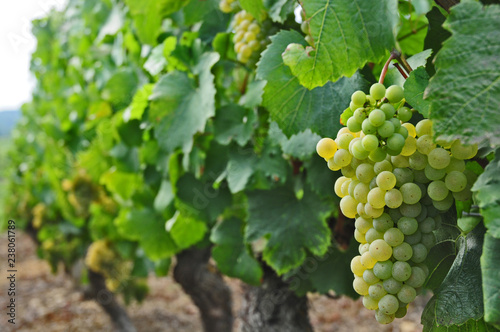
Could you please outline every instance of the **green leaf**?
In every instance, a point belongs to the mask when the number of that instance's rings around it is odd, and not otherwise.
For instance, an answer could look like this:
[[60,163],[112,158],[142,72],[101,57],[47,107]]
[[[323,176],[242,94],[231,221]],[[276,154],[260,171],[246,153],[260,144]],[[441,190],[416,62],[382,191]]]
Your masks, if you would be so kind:
[[155,76],[162,72],[167,64],[167,60],[164,56],[164,46],[165,45],[161,44],[153,48],[148,58],[144,64],[143,67],[147,72],[153,76]]
[[492,324],[500,329],[500,267],[498,263],[500,262],[500,239],[494,237],[488,232],[487,232],[484,240],[483,253],[481,257],[481,266],[483,282],[484,302],[484,317],[485,321]]
[[424,40],[427,34],[427,29],[428,23],[426,17],[420,14],[414,13],[410,15],[401,17],[401,26],[397,36],[399,47],[405,53],[403,54],[411,55],[419,53],[424,50]]
[[295,1],[291,0],[264,0],[264,5],[268,10],[269,17],[275,22],[283,23],[290,14],[293,13],[295,6]]
[[249,13],[256,19],[261,22],[265,17],[266,14],[264,6],[262,0],[239,0],[239,3],[241,7]]
[[[479,2],[462,2],[452,8],[445,25],[452,33],[451,37],[443,43],[443,47],[436,56],[435,61],[436,74],[431,80],[425,97],[432,103],[430,114],[436,136],[447,140],[458,139],[468,143],[479,143],[487,139],[492,146],[500,145],[500,118],[497,113],[500,106],[500,61],[498,54],[500,47],[500,5],[489,5],[486,10]],[[478,67],[472,64],[480,64]]]
[[[391,85],[398,85],[403,87],[406,81],[397,69],[391,64],[388,71],[383,84],[387,87]],[[432,49],[427,49],[419,53],[412,56],[407,59],[408,64],[414,69],[422,66],[426,66],[428,60],[432,53]]]
[[134,119],[141,120],[144,112],[149,102],[149,96],[153,93],[154,84],[146,84],[140,88],[135,94],[133,98],[130,106],[125,110],[123,114],[123,118],[124,122],[127,122]]
[[143,184],[143,180],[140,174],[134,173],[127,173],[113,170],[103,174],[100,179],[100,183],[105,185],[108,190],[126,200],[130,198],[136,190],[140,189]]
[[240,99],[238,102],[239,105],[249,108],[254,108],[262,104],[262,96],[264,92],[264,88],[266,85],[266,81],[253,81],[248,85],[244,95]]
[[283,64],[281,54],[289,43],[305,42],[303,36],[295,31],[282,31],[270,39],[273,41],[263,53],[257,69],[257,75],[260,79],[267,80],[267,84],[264,90],[263,101],[263,106],[269,110],[272,119],[277,122],[280,127],[288,137],[309,128],[323,137],[335,136],[338,130],[342,127],[339,121],[340,114],[349,106],[351,94],[357,90],[368,90],[368,84],[358,73],[349,78],[342,78],[336,82],[328,82],[324,86],[309,90],[301,85],[288,67]]
[[171,13],[174,13],[187,3],[187,0],[125,0],[125,2],[129,8],[139,37],[143,44],[156,45],[156,39],[161,30],[161,25],[164,17]]
[[195,80],[183,72],[174,71],[163,76],[156,85],[151,96],[150,117],[151,121],[157,123],[155,134],[161,147],[168,152],[172,152],[177,148],[182,147],[186,152],[191,149],[194,134],[203,131],[207,120],[215,114],[215,89],[213,81],[214,76],[210,71],[213,65],[218,61],[219,56],[216,52],[202,54],[199,64],[195,67],[195,72],[198,76],[199,87],[195,84]]
[[258,160],[252,149],[234,148],[230,152],[229,157],[229,161],[227,167],[227,180],[229,188],[232,193],[236,193],[245,189],[251,177],[255,173]]
[[337,197],[334,192],[334,184],[337,178],[341,175],[340,172],[332,172],[327,166],[327,164],[323,158],[316,154],[313,154],[312,158],[304,162],[304,166],[306,171],[306,180],[309,185],[314,192],[323,197],[333,198],[337,200]]
[[429,115],[430,102],[423,99],[424,91],[427,86],[429,82],[429,76],[426,71],[424,67],[419,67],[411,72],[408,78],[404,84],[404,94],[406,101],[420,113],[428,119]]
[[207,232],[207,228],[204,222],[200,221],[193,217],[185,215],[181,213],[176,213],[171,219],[167,221],[166,226],[166,230],[167,230],[179,249],[186,249],[199,242],[203,239],[206,232]]
[[318,134],[312,133],[310,129],[306,129],[306,130],[300,133],[291,136],[287,141],[282,147],[284,153],[301,160],[306,160],[310,158],[314,152],[316,154],[316,145],[321,138]]
[[135,72],[130,68],[124,68],[119,70],[107,81],[102,93],[103,98],[111,103],[115,109],[119,110],[125,108],[131,102],[137,88],[138,82],[138,78]]
[[331,212],[332,206],[322,201],[311,191],[306,186],[302,200],[298,200],[293,189],[285,187],[281,187],[273,190],[257,190],[248,193],[249,215],[245,236],[246,241],[254,241],[264,237],[269,238],[263,253],[263,258],[278,274],[282,274],[302,264],[306,257],[306,250],[315,255],[324,255],[330,243],[330,231],[325,220],[326,216]]
[[443,28],[443,23],[445,22],[446,18],[437,7],[433,7],[431,11],[427,13],[426,17],[427,17],[429,24],[428,32],[424,41],[424,49],[432,49],[433,53],[428,62],[427,67],[428,73],[434,76],[435,70],[433,62],[434,57],[442,47],[443,42],[451,36],[450,32]]
[[172,202],[174,198],[174,194],[172,188],[172,186],[170,182],[166,180],[163,180],[161,184],[160,188],[154,201],[154,207],[157,212],[162,213]]
[[210,240],[216,245],[212,250],[212,256],[216,262],[219,270],[227,276],[238,278],[249,284],[256,285],[260,284],[263,272],[261,267],[257,260],[250,254],[243,241],[243,223],[240,219],[234,218],[229,219],[225,219],[220,223],[215,226],[212,230]]
[[394,31],[398,21],[397,1],[390,0],[374,1],[368,0],[346,1],[338,1],[323,0],[302,2],[310,24],[311,34],[315,42],[315,48],[309,47],[304,48],[303,43],[290,45],[281,50],[284,62],[299,79],[300,83],[309,89],[324,85],[328,81],[336,81],[343,76],[351,76],[368,62],[381,62],[395,45]]
[[[203,20],[205,16],[209,15],[217,14],[211,11],[218,9],[219,1],[217,0],[190,0],[188,4],[183,8],[184,18],[184,25],[188,26]],[[219,16],[223,14],[219,11]]]
[[430,331],[433,326],[447,326],[460,325],[465,323],[471,319],[478,320],[483,317],[483,301],[481,271],[479,262],[482,251],[484,232],[484,227],[477,227],[465,237],[461,235],[457,241],[458,252],[457,256],[449,272],[440,287],[434,291],[434,295],[425,308],[422,317],[422,322],[424,326],[424,331]]
[[151,260],[156,260],[169,257],[177,252],[178,248],[170,236],[165,229],[165,221],[157,214],[153,210],[146,208],[141,209],[131,209],[133,210],[122,209],[119,215],[115,220],[115,224],[120,234],[125,238],[131,240],[139,241],[140,246]]
[[227,145],[233,140],[237,142],[240,146],[244,146],[250,139],[253,132],[253,128],[256,124],[257,120],[256,114],[252,111],[243,108],[233,104],[228,105],[216,110],[216,116],[214,120],[214,134],[217,142],[223,145]]
[[431,332],[429,331],[436,332],[497,332],[498,330],[493,327],[485,322],[484,319],[475,320],[471,319],[465,323],[461,325],[443,326],[438,326],[435,322],[424,330],[426,332]]

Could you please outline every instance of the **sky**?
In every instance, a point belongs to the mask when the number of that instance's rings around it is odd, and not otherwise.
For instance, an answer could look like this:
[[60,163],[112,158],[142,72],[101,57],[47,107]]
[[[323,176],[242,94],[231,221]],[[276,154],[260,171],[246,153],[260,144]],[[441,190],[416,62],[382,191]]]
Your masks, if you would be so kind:
[[0,111],[19,109],[22,104],[31,100],[31,92],[35,82],[33,77],[29,71],[29,65],[31,54],[35,49],[36,45],[36,41],[34,37],[31,33],[31,20],[45,16],[51,8],[62,9],[68,0],[24,0],[20,1],[0,1]]

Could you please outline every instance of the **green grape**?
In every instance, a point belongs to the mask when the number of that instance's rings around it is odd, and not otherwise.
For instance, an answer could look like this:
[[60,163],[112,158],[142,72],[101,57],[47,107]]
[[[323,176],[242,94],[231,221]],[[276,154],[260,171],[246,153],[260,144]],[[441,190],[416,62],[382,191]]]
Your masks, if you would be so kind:
[[413,253],[413,255],[411,259],[414,263],[422,263],[427,257],[428,252],[426,246],[421,243],[417,243],[419,244],[412,245]]
[[397,296],[400,301],[404,303],[409,303],[413,301],[416,297],[416,292],[415,288],[405,284],[406,285],[403,285],[401,289],[398,293]]
[[453,171],[463,172],[465,169],[465,164],[464,160],[460,160],[453,157],[451,157],[450,162],[450,163],[446,168],[446,173],[449,173]]
[[403,196],[403,202],[407,204],[414,204],[420,201],[422,194],[420,187],[417,184],[413,183],[406,183],[401,186],[399,190]]
[[348,166],[342,167],[341,172],[344,177],[351,178],[355,177],[355,171],[349,164]]
[[360,254],[361,255],[369,250],[369,244],[367,243],[360,243],[359,248],[358,246],[358,250]]
[[377,187],[376,181],[376,177],[373,177],[369,184],[370,188],[370,190]]
[[362,183],[357,184],[353,192],[355,200],[362,203],[366,203],[367,201],[367,196],[370,189],[368,185],[369,184],[364,183],[360,182]]
[[436,181],[432,181],[428,186],[427,192],[430,198],[434,200],[435,201],[440,201],[446,198],[449,192],[448,188],[447,188],[445,183],[442,181],[438,180]]
[[405,281],[405,284],[414,288],[416,288],[421,287],[424,283],[426,278],[426,274],[422,268],[417,266],[413,266],[411,275],[409,279]]
[[386,191],[392,189],[396,184],[396,178],[394,174],[388,171],[383,171],[377,175],[376,178],[376,182],[379,188]]
[[372,219],[360,217],[358,217],[354,223],[354,227],[360,231],[361,233],[365,234],[369,229],[373,227],[373,224]]
[[429,165],[436,169],[444,169],[449,165],[450,161],[450,157],[449,152],[442,148],[436,148],[429,152],[428,157],[428,161]]
[[259,34],[261,30],[259,24],[254,21],[254,22],[249,25],[248,30],[248,31],[252,32],[257,35],[258,34]]
[[389,101],[389,102],[393,104],[398,103],[404,98],[404,91],[402,87],[396,85],[392,85],[386,89],[386,93],[385,96]]
[[365,212],[365,204],[363,203],[358,203],[357,208],[358,215],[363,218],[371,219]]
[[312,36],[311,35],[307,35],[305,38],[305,40],[309,45],[314,46],[314,40]]
[[459,140],[455,140],[451,146],[451,153],[454,158],[461,160],[469,159],[473,157],[473,146],[462,145],[462,144]]
[[335,163],[335,159],[334,158],[330,158],[329,160],[328,158],[327,164],[328,168],[333,171],[337,171],[341,169],[341,168],[342,167]]
[[375,134],[377,131],[376,127],[372,125],[369,119],[368,118],[364,120],[362,124],[362,130],[366,135],[371,134]]
[[367,197],[368,203],[375,208],[379,209],[384,207],[385,205],[385,191],[377,187],[372,189],[371,189]]
[[414,177],[414,181],[424,184],[429,183],[430,181],[426,176],[424,170],[415,170],[413,171]]
[[376,101],[371,95],[367,95],[366,99],[370,106],[374,106],[376,105]]
[[380,83],[374,83],[370,88],[370,94],[374,99],[379,100],[383,99],[385,95],[386,91],[386,89],[384,85]]
[[415,151],[409,158],[409,163],[411,168],[415,170],[424,170],[427,165],[427,156],[417,151]]
[[436,245],[436,239],[435,235],[431,232],[432,233],[423,233],[420,241],[430,252],[430,249]]
[[403,136],[405,139],[409,136],[408,131],[405,127],[401,126],[397,131],[394,132],[396,132]]
[[432,165],[426,165],[424,171],[425,175],[429,180],[433,181],[442,179],[445,175],[446,173],[444,169],[436,169],[431,166]]
[[407,310],[406,306],[403,306],[398,309],[394,315],[395,315],[395,318],[402,318],[407,314]]
[[420,121],[419,121],[416,126],[415,129],[416,129],[416,133],[419,137],[421,136],[428,135],[432,136],[432,121],[428,119],[424,119]]
[[467,185],[467,180],[466,175],[458,171],[450,171],[446,176],[445,180],[445,184],[448,189],[453,192],[459,192],[465,189]]
[[[242,57],[246,58],[250,57],[252,53],[252,49],[247,45],[243,45],[240,50],[240,55],[241,53]],[[245,35],[246,37],[246,34]]]
[[435,222],[434,218],[428,217],[423,220],[423,221],[419,223],[419,230],[423,233],[431,233],[435,228]]
[[244,36],[244,40],[247,42],[250,42],[256,39],[256,35],[255,33],[251,31],[247,31]]
[[[351,162],[351,167],[354,167],[352,168],[357,169],[357,167],[363,163],[365,162],[362,160],[356,159],[358,158],[353,158]],[[359,138],[358,139],[359,141]]]
[[375,135],[369,134],[362,138],[362,144],[365,150],[370,152],[374,150],[378,147],[379,143],[379,142],[378,138]]
[[378,282],[374,284],[369,286],[368,292],[369,296],[375,300],[378,300],[385,296],[387,293],[383,286],[383,284],[382,282]]
[[357,212],[357,206],[358,202],[353,198],[350,196],[346,196],[341,199],[340,204],[340,208],[343,214],[348,218],[354,218]]
[[346,150],[348,150],[349,144],[351,142],[354,137],[351,133],[343,133],[336,138],[336,141],[338,148]]
[[309,34],[309,21],[303,21],[301,25],[301,30],[305,35]]
[[392,118],[388,120],[394,125],[395,131],[395,132],[399,131],[399,130],[401,127],[402,126],[401,121],[397,118]]
[[395,280],[403,282],[407,280],[411,275],[412,269],[411,271],[411,266],[406,262],[401,261],[397,261],[393,263],[392,274],[392,275]]
[[379,162],[375,162],[374,166],[374,170],[377,175],[384,171],[387,171],[392,172],[393,168],[391,162],[387,160],[383,160]]
[[375,127],[378,127],[382,125],[385,121],[385,114],[382,110],[378,109],[373,109],[369,114],[368,119],[371,125]]
[[409,136],[416,137],[416,130],[414,125],[410,123],[406,122],[407,123],[402,124],[408,131]]
[[401,152],[402,155],[407,157],[411,156],[415,153],[417,148],[416,143],[416,139],[410,136],[407,136],[405,140],[405,144]]
[[[390,294],[397,294],[401,288],[403,284],[399,281],[395,279],[392,277],[389,278],[383,281],[383,286],[385,291]],[[393,265],[392,269],[394,267],[394,263]],[[392,276],[392,272],[391,270],[391,274]]]
[[397,225],[400,230],[406,235],[410,235],[416,232],[418,228],[418,223],[416,219],[415,218],[407,217],[402,217],[397,221]]
[[409,244],[409,245],[413,245],[421,242],[422,234],[420,230],[417,230],[417,231],[410,235],[406,235],[405,238],[405,242]]
[[383,239],[383,233],[378,231],[374,228],[371,228],[366,232],[365,237],[368,243],[372,244],[375,240],[382,239]]
[[353,93],[351,97],[351,101],[355,104],[359,105],[363,105],[366,101],[366,94],[362,91],[358,90]]
[[395,108],[390,104],[389,103],[385,103],[381,105],[380,108],[385,114],[387,120],[393,119],[394,116],[396,112]]
[[379,147],[378,148],[370,152],[369,157],[370,160],[375,162],[379,162],[383,161],[386,157],[387,153],[386,152],[383,148]]
[[387,139],[387,147],[392,150],[399,151],[397,150],[401,151],[404,146],[405,142],[405,140],[403,136],[397,133],[392,135]]
[[366,203],[365,206],[365,212],[368,216],[372,218],[376,218],[382,215],[384,211],[384,209],[383,208],[377,209],[379,208],[374,208],[370,203]]
[[395,247],[396,247],[402,244],[404,240],[404,234],[397,228],[389,228],[384,234],[384,239],[390,246]]
[[362,233],[357,229],[355,229],[354,232],[354,237],[357,242],[362,244],[367,243],[365,236],[366,235]]
[[361,255],[361,263],[364,267],[368,269],[372,269],[377,261],[373,258],[369,252],[365,252],[365,253]]
[[[421,204],[421,212],[416,218],[419,223],[423,222],[427,217],[427,210],[428,210],[426,205],[425,204]],[[427,192],[426,191],[424,186],[420,184],[417,185],[422,186],[421,191],[422,189],[424,190],[423,193]],[[430,204],[432,204],[432,200],[430,200]],[[423,203],[422,199],[420,202]]]
[[364,295],[362,296],[368,295],[368,289],[370,286],[364,281],[362,277],[355,276],[355,278],[353,282],[353,289],[360,295]]
[[352,132],[357,132],[361,131],[361,126],[359,122],[358,123],[354,117],[352,117],[347,120],[347,128]]
[[408,204],[404,203],[400,206],[399,210],[402,215],[406,217],[415,218],[421,213],[422,208],[420,202],[419,202],[415,204]]
[[356,176],[359,180],[360,181],[368,184],[375,175],[374,169],[373,165],[367,163],[363,163],[356,168]]
[[409,167],[409,158],[405,156],[401,155],[396,155],[398,156],[391,156],[391,161],[395,168],[404,168]]
[[391,217],[393,221],[398,220],[403,216],[399,210],[400,209],[396,209],[390,208],[391,209],[387,209],[386,213],[387,212]]
[[352,159],[352,157],[348,150],[343,149],[339,149],[335,154],[333,159],[334,159],[335,164],[339,166],[340,167],[344,167],[350,164]]
[[380,261],[375,264],[373,268],[373,272],[377,278],[384,280],[390,278],[392,275],[392,267],[393,263],[389,260],[385,260],[387,261]]
[[372,285],[380,281],[380,279],[375,276],[372,269],[366,269],[363,274],[363,278],[364,280],[367,284]]
[[473,172],[473,171],[469,169],[465,169],[463,172],[465,176],[466,174],[468,184],[472,184],[471,185],[477,180],[478,176],[478,175]]
[[341,197],[341,198],[348,195],[348,186],[349,188],[350,184],[352,181],[351,179],[347,179],[341,186],[341,190],[342,196],[338,196]]
[[379,308],[379,312],[388,315],[394,314],[398,309],[399,307],[399,302],[395,295],[387,294],[380,299],[378,304]]
[[383,233],[394,226],[394,223],[389,214],[385,213],[383,213],[380,217],[373,219],[373,228],[378,231]]
[[370,152],[366,151],[363,146],[361,140],[357,140],[352,146],[352,153],[355,158],[361,160],[366,159],[369,155]]
[[335,181],[334,190],[335,194],[340,197],[341,197],[342,199],[343,195],[341,191],[341,188],[344,183],[348,180],[345,176],[341,176]]
[[389,259],[392,255],[392,247],[388,244],[382,239],[375,239],[370,245],[369,251],[372,257],[376,259],[378,261],[385,261]]
[[400,107],[402,108],[398,109],[397,114],[398,119],[402,121],[403,122],[407,122],[411,119],[412,115],[412,111],[407,107]]
[[318,155],[325,159],[329,159],[333,157],[337,150],[337,145],[335,141],[333,139],[329,138],[323,138],[317,143],[316,147],[316,151]]
[[399,190],[394,188],[385,193],[385,201],[387,206],[392,209],[396,209],[396,208],[400,207],[403,202],[403,196]]
[[404,242],[399,245],[393,248],[393,255],[396,260],[401,261],[408,261],[412,256],[413,252],[412,248],[408,243]]
[[396,186],[399,187],[406,183],[413,182],[414,178],[413,173],[410,169],[406,168],[395,168],[393,171],[394,176],[395,174],[396,180]]
[[370,310],[374,310],[378,309],[378,301],[374,299],[369,296],[364,296],[362,301],[364,307]]
[[350,196],[354,198],[354,190],[356,187],[360,182],[359,180],[353,179],[350,183],[349,185],[348,192]]
[[376,310],[376,312],[375,317],[378,323],[383,324],[388,324],[394,321],[395,317],[395,314],[389,315],[383,313],[378,310]]
[[358,123],[362,124],[362,123],[367,116],[366,115],[364,108],[359,108],[354,111],[353,116]]
[[432,150],[436,148],[436,146],[431,136],[429,135],[425,135],[420,137],[417,139],[417,150],[421,153],[425,155],[428,155]]
[[470,189],[472,187],[468,186],[465,189],[459,192],[452,192],[454,199],[456,199],[458,201],[466,201],[472,198],[472,193]]
[[361,104],[355,104],[355,103],[351,101],[349,107],[352,111],[353,111],[359,108],[361,108],[364,106]]
[[386,138],[394,134],[394,125],[389,121],[385,121],[381,126],[377,128],[377,131],[380,136],[384,138]]

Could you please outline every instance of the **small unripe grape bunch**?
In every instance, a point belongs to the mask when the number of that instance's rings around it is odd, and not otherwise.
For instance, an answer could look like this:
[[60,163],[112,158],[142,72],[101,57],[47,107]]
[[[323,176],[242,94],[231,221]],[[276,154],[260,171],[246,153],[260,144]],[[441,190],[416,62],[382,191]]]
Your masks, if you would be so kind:
[[224,13],[230,13],[234,11],[238,8],[239,8],[239,3],[235,0],[220,0],[219,5],[219,9]]
[[260,50],[266,45],[265,36],[263,28],[255,18],[249,13],[243,10],[235,14],[232,24],[235,33],[233,37],[234,49],[237,54],[237,60],[243,63],[248,63],[249,61],[254,55],[258,55]]

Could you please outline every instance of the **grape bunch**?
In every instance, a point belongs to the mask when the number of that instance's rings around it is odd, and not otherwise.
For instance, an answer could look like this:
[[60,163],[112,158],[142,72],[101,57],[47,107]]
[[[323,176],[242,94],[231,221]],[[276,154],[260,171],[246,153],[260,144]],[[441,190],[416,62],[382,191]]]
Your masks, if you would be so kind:
[[433,231],[440,227],[443,214],[451,208],[455,200],[468,200],[471,196],[470,189],[477,176],[465,167],[465,160],[472,158],[477,152],[477,145],[464,145],[459,141],[447,142],[434,140],[431,120],[423,119],[415,125],[408,122],[412,116],[412,110],[404,105],[403,90],[400,86],[392,86],[386,89],[382,84],[376,83],[370,89],[370,96],[358,90],[352,95],[350,107],[343,113],[347,116],[347,126],[340,129],[335,139],[323,138],[317,144],[317,153],[326,160],[329,168],[334,171],[341,170],[342,176],[335,181],[334,191],[341,198],[340,209],[346,217],[355,219],[354,237],[359,243],[359,255],[352,259],[351,268],[354,275],[353,289],[362,296],[365,308],[376,311],[376,321],[387,324],[398,318],[405,316],[408,304],[414,300],[429,273],[424,261],[436,241]]
[[232,28],[234,29],[235,33],[233,37],[234,49],[237,54],[237,60],[243,63],[248,63],[250,59],[257,57],[259,52],[266,44],[265,35],[263,31],[264,29],[252,15],[244,10],[242,10],[235,15],[232,24]]

